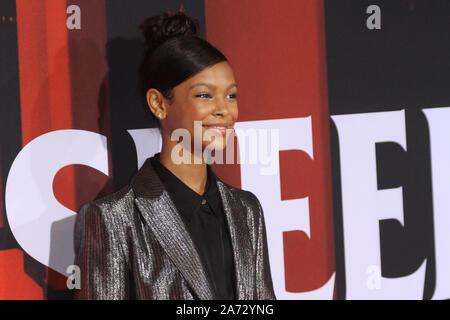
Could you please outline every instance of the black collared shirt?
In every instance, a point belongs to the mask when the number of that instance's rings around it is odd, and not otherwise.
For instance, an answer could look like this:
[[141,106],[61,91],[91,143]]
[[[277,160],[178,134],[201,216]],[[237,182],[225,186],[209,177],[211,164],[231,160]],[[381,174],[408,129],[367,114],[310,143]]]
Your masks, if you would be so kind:
[[207,189],[203,195],[200,195],[186,185],[159,161],[159,152],[151,159],[151,163],[169,194],[187,227],[192,239],[198,250],[201,259],[204,265],[211,284],[216,295],[216,299],[225,300],[231,300],[235,299],[235,274],[231,241],[228,227],[219,192],[216,183],[216,178],[209,165],[207,165]]

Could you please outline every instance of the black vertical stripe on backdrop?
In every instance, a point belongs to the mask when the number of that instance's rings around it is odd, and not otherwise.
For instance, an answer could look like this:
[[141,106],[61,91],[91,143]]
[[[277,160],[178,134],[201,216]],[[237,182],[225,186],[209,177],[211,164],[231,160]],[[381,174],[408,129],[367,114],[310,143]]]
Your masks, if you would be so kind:
[[[22,148],[20,96],[18,61],[17,34],[16,9],[14,0],[4,0],[0,2],[0,42],[1,46],[0,53],[0,157],[3,197],[4,200],[5,186],[9,170],[16,156]],[[0,250],[4,250],[19,247],[9,227],[6,217],[3,217],[4,225],[0,230]],[[2,204],[4,213],[6,216],[5,204],[3,200]],[[14,21],[9,21],[10,17]],[[4,15],[5,20],[1,19]]]
[[[378,188],[383,189],[403,186],[404,228],[392,220],[380,221],[382,276],[391,278],[405,276],[414,272],[423,260],[427,259],[424,294],[425,299],[431,298],[435,287],[435,272],[430,161],[428,127],[421,108],[450,106],[450,62],[450,2],[445,0],[382,0],[377,1],[325,0],[326,37],[329,108],[331,115],[387,111],[405,109],[407,145],[407,152],[394,143],[378,143],[376,147]],[[337,295],[339,299],[345,298],[345,260],[342,239],[342,214],[339,169],[339,142],[335,126],[331,124],[331,131],[335,217],[337,273]],[[369,30],[366,26],[366,8],[374,3],[381,8],[381,30]]]
[[111,131],[112,139],[111,143],[114,189],[116,190],[128,183],[130,178],[137,170],[137,156],[133,140],[126,130],[131,129],[151,128],[156,126],[145,113],[145,99],[140,94],[139,88],[138,69],[145,50],[143,40],[138,26],[147,17],[169,11],[177,13],[182,5],[186,13],[198,19],[201,26],[201,36],[205,39],[205,28],[204,5],[203,0],[181,1],[177,0],[159,1],[137,0],[130,1],[116,0],[107,0],[106,5],[107,35],[107,51],[109,71],[109,84],[111,115]]

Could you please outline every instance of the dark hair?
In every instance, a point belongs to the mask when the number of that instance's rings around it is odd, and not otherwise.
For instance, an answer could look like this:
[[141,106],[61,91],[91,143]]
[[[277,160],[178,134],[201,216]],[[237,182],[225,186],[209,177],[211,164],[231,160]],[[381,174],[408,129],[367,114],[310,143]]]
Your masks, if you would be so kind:
[[[147,51],[140,67],[141,88],[144,98],[149,88],[154,88],[161,92],[167,99],[173,100],[173,87],[174,87],[208,67],[223,61],[227,61],[226,57],[216,48],[206,41],[198,37],[199,24],[198,21],[182,12],[175,13],[165,13],[155,16],[149,17],[141,23],[140,28],[145,38],[147,46]],[[155,119],[155,117],[146,105],[146,109]]]

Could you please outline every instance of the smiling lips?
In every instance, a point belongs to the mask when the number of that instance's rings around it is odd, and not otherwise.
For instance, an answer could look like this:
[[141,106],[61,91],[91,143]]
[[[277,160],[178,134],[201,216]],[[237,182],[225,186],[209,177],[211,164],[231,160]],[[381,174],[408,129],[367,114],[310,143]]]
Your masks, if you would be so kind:
[[232,125],[229,123],[218,123],[209,125],[204,125],[202,126],[208,129],[212,129],[218,131],[221,135],[225,135],[226,133],[226,129],[232,129]]

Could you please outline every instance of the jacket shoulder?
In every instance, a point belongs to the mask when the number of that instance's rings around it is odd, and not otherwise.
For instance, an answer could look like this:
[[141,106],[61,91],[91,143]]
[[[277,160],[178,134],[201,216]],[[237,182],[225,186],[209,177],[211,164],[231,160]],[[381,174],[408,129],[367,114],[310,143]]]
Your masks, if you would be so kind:
[[116,191],[100,198],[93,200],[92,203],[102,208],[113,208],[117,206],[121,206],[126,204],[134,199],[134,194],[131,186],[128,184]]
[[117,191],[102,197],[96,199],[84,204],[79,211],[85,210],[90,207],[94,207],[97,211],[101,215],[105,218],[116,220],[118,219],[123,221],[126,216],[129,216],[125,213],[132,211],[133,209],[134,201],[134,194],[133,190],[130,185],[126,185]]
[[129,184],[114,192],[100,198],[91,201],[84,204],[79,212],[83,214],[76,216],[84,216],[92,214],[96,215],[105,225],[110,231],[121,229],[119,226],[124,226],[129,225],[134,208],[134,194],[133,190]]

